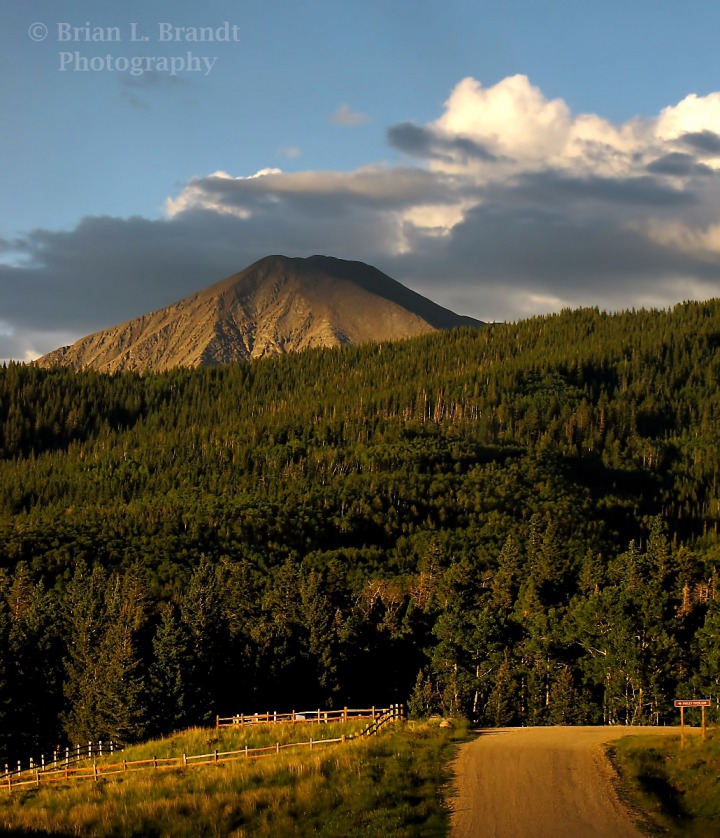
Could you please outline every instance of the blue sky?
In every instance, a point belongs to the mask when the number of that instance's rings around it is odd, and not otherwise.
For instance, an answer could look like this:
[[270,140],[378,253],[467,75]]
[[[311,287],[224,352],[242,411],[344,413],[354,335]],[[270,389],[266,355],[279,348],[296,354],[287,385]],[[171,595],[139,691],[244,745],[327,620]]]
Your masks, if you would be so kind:
[[[717,295],[720,248],[720,144],[719,5],[695,1],[687,9],[670,2],[428,2],[421,0],[302,2],[76,2],[0,0],[0,179],[0,358],[30,358],[85,334],[175,300],[270,252],[309,256],[314,252],[367,261],[443,304],[486,320],[511,318],[572,305],[667,305],[684,298]],[[215,29],[225,23],[238,28],[236,42],[160,41],[160,25]],[[215,59],[210,72],[128,72],[132,58],[185,59]],[[121,42],[87,42],[85,26],[118,28]],[[59,41],[66,27],[80,27],[79,39]],[[132,23],[147,42],[130,43]],[[100,69],[79,69],[93,58]]]

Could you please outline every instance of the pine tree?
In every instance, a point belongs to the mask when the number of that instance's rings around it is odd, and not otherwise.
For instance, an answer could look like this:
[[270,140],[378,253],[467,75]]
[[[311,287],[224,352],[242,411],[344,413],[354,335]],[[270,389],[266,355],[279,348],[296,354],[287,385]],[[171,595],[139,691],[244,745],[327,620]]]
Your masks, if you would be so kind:
[[59,615],[54,594],[46,591],[41,583],[33,581],[27,565],[21,563],[17,568],[7,595],[10,621],[7,643],[10,666],[12,702],[12,728],[15,732],[15,746],[25,752],[40,751],[57,742],[60,734],[58,718],[62,705],[62,675]]
[[98,712],[103,731],[103,737],[121,743],[127,743],[143,739],[147,725],[147,695],[144,673],[138,647],[138,634],[145,624],[145,588],[141,576],[136,569],[127,572],[124,576],[116,575],[110,579],[106,589],[105,601],[106,625],[98,650],[97,664],[99,681]]
[[509,726],[517,722],[518,714],[518,705],[517,684],[509,657],[506,655],[504,659],[496,673],[494,686],[487,703],[486,710],[486,717],[490,725],[497,727]]
[[175,606],[171,603],[166,603],[161,612],[161,621],[157,628],[153,641],[153,661],[150,672],[150,691],[152,707],[152,725],[156,734],[165,734],[189,725],[191,720],[188,713],[191,666],[191,660],[188,634],[183,623],[177,618]]
[[65,691],[69,706],[65,718],[65,729],[71,741],[80,742],[101,740],[128,743],[142,738],[145,730],[146,703],[144,679],[137,644],[137,635],[144,623],[144,587],[141,580],[131,571],[124,576],[115,575],[108,580],[100,567],[96,565],[89,575],[85,566],[80,565],[68,587],[66,598],[66,627],[68,638]]
[[208,723],[220,712],[219,699],[222,694],[221,684],[224,678],[224,668],[229,662],[227,658],[229,639],[227,627],[224,617],[220,587],[215,566],[203,555],[191,578],[181,602],[181,618],[189,637],[191,660],[188,682],[188,717],[196,723]]
[[64,715],[64,727],[70,741],[76,743],[102,739],[105,732],[99,710],[102,677],[98,665],[98,654],[106,630],[105,593],[106,580],[103,571],[96,565],[90,573],[84,564],[79,564],[68,586],[64,600],[65,608],[65,634],[67,638],[66,673],[64,688],[68,708]]
[[11,758],[10,751],[13,745],[12,738],[13,726],[9,725],[11,706],[11,693],[8,673],[10,662],[8,648],[8,642],[10,623],[8,616],[5,592],[7,581],[4,572],[0,572],[0,760],[3,765]]

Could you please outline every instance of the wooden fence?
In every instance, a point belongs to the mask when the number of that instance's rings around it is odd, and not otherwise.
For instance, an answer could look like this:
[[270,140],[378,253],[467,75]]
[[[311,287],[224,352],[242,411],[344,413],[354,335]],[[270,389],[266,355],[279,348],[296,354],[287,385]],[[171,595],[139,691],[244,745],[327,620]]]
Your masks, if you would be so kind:
[[[28,771],[33,772],[37,770],[44,772],[53,769],[60,769],[99,757],[111,756],[112,754],[122,752],[122,748],[111,740],[107,742],[100,741],[94,742],[89,741],[86,745],[77,744],[73,746],[59,747],[46,757],[43,753],[38,760],[33,757],[17,761],[17,768],[10,768],[7,762],[4,766],[4,771],[0,776],[0,782],[6,782],[9,774],[18,775]],[[22,768],[24,763],[28,768]]]
[[[369,723],[360,733],[329,739],[311,739],[307,741],[282,744],[278,741],[274,745],[252,749],[246,745],[243,749],[224,752],[214,751],[206,754],[190,755],[184,754],[180,757],[159,758],[154,756],[150,759],[99,764],[95,760],[92,765],[71,768],[69,763],[56,765],[52,763],[19,772],[9,772],[0,779],[0,789],[10,792],[14,789],[37,787],[51,783],[79,780],[92,780],[96,782],[103,778],[140,770],[182,769],[196,766],[217,765],[240,760],[256,759],[279,754],[285,750],[307,748],[311,750],[368,736],[376,735],[385,724],[404,718],[404,708],[400,705],[393,705],[389,708],[381,709],[374,708],[372,717],[348,716],[348,718],[371,718]],[[318,721],[318,719],[298,719],[294,721]],[[275,723],[271,716],[269,724]],[[269,723],[263,718],[262,724]]]
[[303,723],[314,722],[318,723],[339,722],[368,719],[374,720],[383,713],[387,712],[386,708],[380,708],[350,709],[345,707],[337,710],[326,710],[292,711],[288,713],[271,712],[250,714],[239,714],[229,717],[216,716],[216,728],[259,724],[292,723]]

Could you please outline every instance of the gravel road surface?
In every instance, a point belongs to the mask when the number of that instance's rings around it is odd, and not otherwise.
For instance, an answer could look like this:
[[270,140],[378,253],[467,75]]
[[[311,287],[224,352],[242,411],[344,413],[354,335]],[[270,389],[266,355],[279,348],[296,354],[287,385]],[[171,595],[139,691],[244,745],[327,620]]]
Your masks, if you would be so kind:
[[462,746],[454,763],[456,796],[452,800],[452,838],[643,838],[629,813],[619,800],[613,785],[614,772],[604,753],[603,744],[626,735],[652,734],[663,735],[680,733],[678,728],[606,727],[540,727],[482,730],[476,740]]

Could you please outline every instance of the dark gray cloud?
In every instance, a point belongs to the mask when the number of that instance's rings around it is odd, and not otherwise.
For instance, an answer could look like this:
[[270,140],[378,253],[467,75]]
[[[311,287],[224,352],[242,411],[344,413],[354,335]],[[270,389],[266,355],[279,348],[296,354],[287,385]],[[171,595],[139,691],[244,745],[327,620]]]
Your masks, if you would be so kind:
[[[132,107],[141,110],[148,110],[151,106],[149,98],[159,93],[177,91],[191,86],[192,82],[182,76],[150,70],[144,72],[140,75],[122,74],[119,79],[119,86],[122,98]],[[140,94],[146,94],[145,98]]]
[[[105,217],[85,218],[72,232],[33,231],[23,243],[28,258],[21,265],[0,264],[0,321],[13,327],[14,337],[6,334],[0,346],[0,358],[20,357],[21,353],[9,351],[21,333],[64,332],[77,337],[167,305],[226,276],[271,253],[306,256],[318,253],[371,261],[382,251],[391,247],[391,230],[381,212],[363,212],[338,200],[337,216],[323,215],[321,224],[316,213],[304,212],[301,205],[264,206],[245,221],[229,214],[192,209],[168,220],[124,219]],[[45,352],[55,347],[36,337],[37,352]]]
[[142,74],[134,75],[127,73],[120,76],[120,85],[125,88],[136,90],[159,89],[172,89],[187,86],[190,82],[179,75],[172,75],[166,72],[160,72],[153,70],[145,70]]
[[704,164],[698,163],[692,155],[679,152],[671,152],[653,161],[646,166],[646,171],[652,174],[668,175],[673,176],[688,177],[696,175],[714,175],[715,173],[712,168]]
[[474,208],[445,238],[433,240],[408,231],[409,251],[386,262],[384,270],[412,285],[415,290],[481,319],[512,319],[567,306],[594,305],[610,309],[669,304],[695,296],[708,297],[720,294],[718,262],[710,263],[658,244],[639,231],[617,222],[610,214],[588,218],[550,209],[518,209],[493,203]]
[[646,175],[627,177],[573,176],[548,170],[543,172],[524,175],[520,178],[519,187],[510,187],[508,191],[520,196],[525,200],[542,201],[544,205],[552,205],[566,208],[573,203],[614,204],[633,211],[638,208],[683,207],[696,201],[693,193],[667,184],[663,180]]
[[[410,207],[419,203],[438,202],[450,202],[457,199],[458,180],[450,176],[410,167],[372,167],[349,173],[323,172],[301,172],[289,174],[270,174],[259,177],[239,178],[217,177],[195,178],[188,185],[188,191],[197,190],[211,202],[229,210],[244,210],[252,213],[271,211],[276,215],[280,207],[331,216],[357,209],[385,211]],[[464,188],[471,189],[470,185],[464,184]]]
[[686,132],[679,138],[683,143],[700,152],[704,152],[714,156],[720,155],[720,135],[708,130],[704,130],[699,132]]
[[[596,304],[614,308],[652,303],[665,304],[699,294],[720,294],[720,254],[690,252],[647,235],[649,221],[683,224],[702,230],[715,222],[719,200],[716,178],[699,177],[691,155],[666,154],[636,177],[580,177],[552,170],[514,175],[482,186],[472,178],[406,167],[375,167],[348,173],[305,172],[238,179],[211,176],[189,182],[168,219],[89,217],[71,231],[35,230],[19,241],[0,241],[7,262],[12,254],[19,262],[0,265],[0,359],[48,351],[61,343],[171,303],[273,252],[300,257],[320,253],[368,262],[443,304],[479,318],[508,319],[563,305]],[[409,211],[424,207],[454,208],[464,206],[464,219],[449,229],[411,224]],[[666,180],[670,172],[683,178],[682,189]]]
[[448,137],[430,129],[407,122],[390,127],[387,132],[387,136],[389,144],[407,154],[424,159],[435,159],[447,161],[469,162],[475,160],[490,162],[496,162],[499,158],[483,144],[463,136]]

